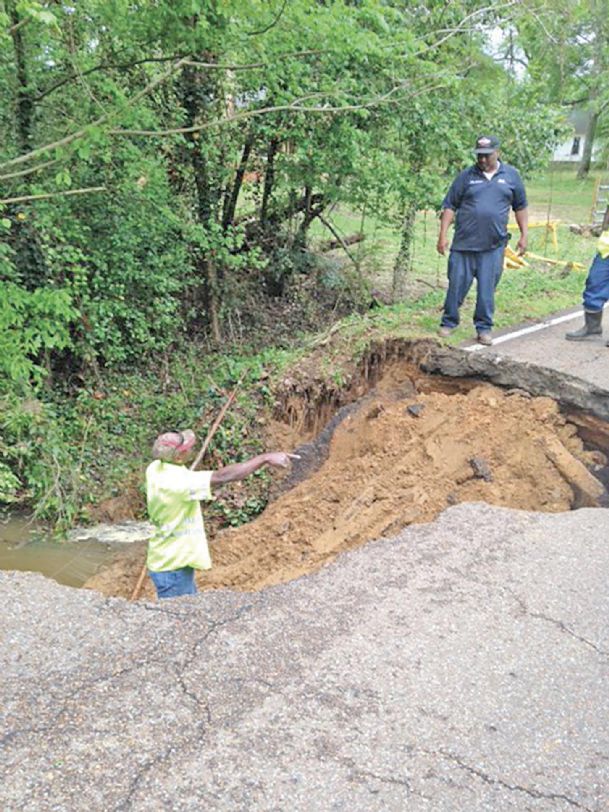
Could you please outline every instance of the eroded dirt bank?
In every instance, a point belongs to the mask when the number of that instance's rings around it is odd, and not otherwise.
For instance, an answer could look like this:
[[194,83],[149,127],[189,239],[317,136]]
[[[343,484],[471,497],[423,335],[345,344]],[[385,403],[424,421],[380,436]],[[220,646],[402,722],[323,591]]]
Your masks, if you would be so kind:
[[[249,525],[221,532],[211,542],[214,569],[198,577],[200,589],[227,587],[242,590],[255,590],[311,573],[342,552],[383,536],[393,535],[410,523],[431,521],[450,504],[480,501],[527,510],[558,512],[577,506],[596,504],[604,489],[589,471],[606,464],[603,453],[585,450],[574,425],[561,414],[556,403],[548,397],[532,397],[521,390],[505,390],[488,383],[442,379],[426,375],[413,362],[397,360],[387,365],[376,389],[352,408],[333,432],[322,466],[274,501],[258,519]],[[129,597],[143,563],[141,548],[126,555],[86,584],[106,594]],[[311,437],[304,425],[299,428],[292,420],[292,427],[279,422],[273,428],[269,446],[277,446],[278,437],[293,446]],[[153,598],[152,584],[146,584],[142,597]]]

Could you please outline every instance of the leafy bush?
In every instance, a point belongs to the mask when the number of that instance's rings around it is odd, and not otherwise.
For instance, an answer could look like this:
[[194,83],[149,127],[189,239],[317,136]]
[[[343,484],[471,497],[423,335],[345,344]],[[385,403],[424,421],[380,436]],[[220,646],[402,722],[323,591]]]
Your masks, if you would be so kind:
[[21,486],[19,479],[12,473],[8,466],[0,462],[0,503],[9,503],[17,501],[17,493]]
[[48,371],[43,366],[44,354],[52,350],[60,350],[71,346],[70,328],[77,316],[69,289],[63,288],[41,287],[30,292],[12,281],[0,281],[0,380],[4,376],[18,386],[26,386],[31,383],[40,383]]

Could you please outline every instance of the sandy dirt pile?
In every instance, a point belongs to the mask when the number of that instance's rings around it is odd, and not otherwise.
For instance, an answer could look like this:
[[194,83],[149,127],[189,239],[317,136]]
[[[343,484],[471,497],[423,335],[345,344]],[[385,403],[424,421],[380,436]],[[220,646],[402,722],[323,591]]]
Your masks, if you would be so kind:
[[[508,393],[489,384],[460,384],[466,390],[452,394],[435,390],[443,384],[397,364],[374,392],[338,426],[331,441],[328,458],[318,471],[273,502],[257,520],[240,528],[223,531],[210,541],[214,568],[197,576],[200,589],[227,587],[242,590],[255,590],[315,571],[342,552],[381,537],[393,535],[410,523],[432,521],[447,505],[476,501],[528,510],[559,512],[581,504],[593,504],[604,490],[587,469],[606,462],[600,453],[585,451],[574,426],[566,421],[551,398],[534,398],[517,390]],[[143,560],[141,548],[90,580],[86,585],[108,594],[130,596]],[[155,592],[148,581],[142,597],[152,598]]]

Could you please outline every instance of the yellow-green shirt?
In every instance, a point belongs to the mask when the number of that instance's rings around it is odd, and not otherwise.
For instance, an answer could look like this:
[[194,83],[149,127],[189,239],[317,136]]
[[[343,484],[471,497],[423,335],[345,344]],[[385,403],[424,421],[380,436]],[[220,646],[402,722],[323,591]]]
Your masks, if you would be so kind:
[[601,233],[597,245],[597,250],[603,259],[606,259],[609,255],[609,230],[606,230]]
[[147,467],[146,474],[147,501],[149,517],[156,529],[148,544],[147,567],[154,572],[173,570],[188,566],[198,569],[210,569],[211,563],[200,504],[200,500],[211,500],[211,471],[193,471],[181,465],[156,460]]

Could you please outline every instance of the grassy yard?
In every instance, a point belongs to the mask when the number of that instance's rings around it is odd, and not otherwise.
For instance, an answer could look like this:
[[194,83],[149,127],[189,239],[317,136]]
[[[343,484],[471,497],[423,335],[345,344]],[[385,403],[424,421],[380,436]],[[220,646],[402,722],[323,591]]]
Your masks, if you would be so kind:
[[[557,247],[553,245],[552,234],[544,227],[531,228],[529,236],[529,252],[564,262],[578,262],[584,266],[584,270],[573,270],[534,259],[528,259],[529,268],[506,271],[497,292],[497,328],[544,316],[560,309],[579,304],[585,275],[595,251],[595,239],[574,234],[567,228],[571,224],[589,224],[598,172],[593,172],[585,181],[577,181],[575,168],[546,169],[526,181],[531,222],[557,221]],[[398,224],[383,222],[341,209],[333,212],[329,221],[342,236],[363,230],[366,240],[350,247],[350,253],[368,284],[388,295],[391,291],[393,262],[398,250],[400,237]],[[436,212],[426,211],[418,214],[416,226],[413,269],[408,283],[407,298],[426,302],[430,308],[430,325],[437,325],[446,281],[446,259],[438,255],[435,249],[438,226]],[[473,308],[474,289],[463,308],[463,325],[455,335],[456,342],[465,338],[471,333],[470,312]],[[322,224],[317,224],[313,236],[327,240],[332,236]],[[516,246],[518,230],[514,221],[509,229],[513,235],[511,246]],[[332,253],[343,260],[344,252],[340,249]]]

